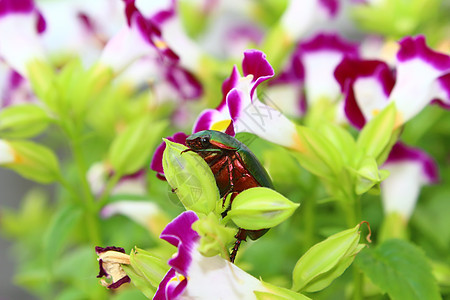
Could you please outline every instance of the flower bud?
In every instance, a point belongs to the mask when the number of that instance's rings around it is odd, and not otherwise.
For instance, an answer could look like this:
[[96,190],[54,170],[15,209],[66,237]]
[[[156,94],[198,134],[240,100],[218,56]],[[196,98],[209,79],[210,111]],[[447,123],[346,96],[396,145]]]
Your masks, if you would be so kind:
[[378,184],[383,180],[387,178],[389,172],[385,170],[379,170],[376,160],[372,157],[365,157],[360,164],[359,168],[356,171],[357,179],[355,189],[356,194],[360,195],[366,192],[373,187]]
[[0,140],[0,165],[13,170],[26,178],[42,183],[49,183],[58,180],[60,177],[59,164],[56,155],[48,148],[30,141],[20,140],[10,141]]
[[210,213],[206,218],[201,218],[192,225],[192,229],[196,231],[201,237],[199,245],[197,249],[202,255],[209,257],[214,256],[219,254],[223,254],[223,257],[229,257],[227,246],[234,241],[234,237],[236,230],[232,228],[226,227],[220,223],[220,221],[214,213]]
[[50,118],[42,108],[34,104],[25,104],[21,105],[17,105],[8,107],[1,110],[0,115],[0,134],[2,137],[13,138],[25,138],[34,136],[42,132],[47,126],[49,124]]
[[246,190],[237,195],[235,199],[233,200],[231,209],[227,214],[235,224],[239,227],[251,230],[258,230],[273,227],[281,223],[291,216],[299,205],[299,204],[292,202],[277,192],[271,189],[263,187],[254,187]]
[[165,176],[168,182],[175,192],[186,209],[196,212],[206,214],[214,210],[219,199],[219,193],[214,176],[211,170],[205,161],[199,155],[191,151],[182,152],[188,149],[186,146],[163,139],[166,143],[166,148],[163,154],[163,167]]
[[350,266],[354,259],[356,254],[366,245],[359,243],[360,237],[359,224],[353,228],[340,232],[329,237],[325,240],[311,247],[298,261],[293,272],[293,285],[292,289],[296,291],[309,292],[313,292],[321,290],[328,286],[334,279],[338,277]]

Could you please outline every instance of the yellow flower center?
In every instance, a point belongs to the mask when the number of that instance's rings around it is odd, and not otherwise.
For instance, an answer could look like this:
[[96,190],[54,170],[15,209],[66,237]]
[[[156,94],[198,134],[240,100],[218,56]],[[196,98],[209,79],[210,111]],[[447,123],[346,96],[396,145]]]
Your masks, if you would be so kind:
[[224,120],[223,120],[213,123],[210,129],[212,130],[221,131],[225,131],[231,123],[232,120],[228,119]]

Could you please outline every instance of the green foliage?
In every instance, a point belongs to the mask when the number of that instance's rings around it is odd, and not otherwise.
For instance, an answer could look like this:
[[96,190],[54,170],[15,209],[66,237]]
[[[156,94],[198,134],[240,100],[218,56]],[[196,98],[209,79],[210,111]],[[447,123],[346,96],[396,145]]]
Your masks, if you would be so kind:
[[12,106],[5,108],[0,111],[0,136],[6,138],[27,138],[35,136],[39,134],[47,128],[51,119],[44,109],[34,104],[24,104],[22,105]]
[[357,261],[358,266],[371,280],[376,285],[392,299],[441,299],[438,287],[432,274],[430,266],[423,252],[415,246],[408,242],[401,240],[392,239],[386,241],[375,248],[371,249],[367,249],[358,256]]
[[109,160],[115,171],[120,175],[133,173],[147,165],[150,155],[155,147],[163,130],[167,125],[167,123],[163,121],[155,123],[152,123],[148,117],[144,117],[132,123],[117,136],[112,143],[108,154]]

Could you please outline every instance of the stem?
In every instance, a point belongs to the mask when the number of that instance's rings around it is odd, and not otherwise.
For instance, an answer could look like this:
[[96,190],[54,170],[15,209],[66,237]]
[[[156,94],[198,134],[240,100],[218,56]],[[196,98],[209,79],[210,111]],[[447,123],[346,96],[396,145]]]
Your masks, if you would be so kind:
[[311,247],[315,244],[315,226],[316,220],[315,216],[316,204],[316,197],[313,195],[305,198],[302,204],[303,208],[304,225],[305,235],[304,243],[305,251]]
[[121,179],[122,175],[123,174],[118,173],[114,173],[113,177],[109,179],[104,190],[98,200],[97,207],[97,211],[102,207],[105,205],[109,195],[110,195],[112,190],[117,184],[120,179]]
[[86,176],[87,171],[86,166],[83,155],[81,145],[79,139],[75,138],[71,143],[73,155],[75,159],[81,183],[82,196],[84,199],[84,203],[85,209],[87,230],[90,240],[93,245],[101,245],[101,237],[99,227],[97,214],[97,210],[95,206],[95,199],[91,192],[89,185],[87,181]]
[[[350,228],[354,226],[361,221],[361,198],[354,194],[347,208],[347,219]],[[356,300],[363,299],[363,275],[359,269],[356,265],[352,265],[353,271],[353,288],[354,286],[353,299]]]

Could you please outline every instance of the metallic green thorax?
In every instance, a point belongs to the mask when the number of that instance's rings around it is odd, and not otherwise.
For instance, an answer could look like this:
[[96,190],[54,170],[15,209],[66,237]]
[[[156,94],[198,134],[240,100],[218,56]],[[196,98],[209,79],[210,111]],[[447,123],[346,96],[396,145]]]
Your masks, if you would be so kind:
[[202,145],[198,145],[197,151],[217,151],[218,148],[227,150],[235,151],[241,158],[244,163],[247,170],[262,187],[274,188],[271,180],[268,174],[256,157],[247,146],[235,138],[229,135],[219,131],[209,130],[204,130],[191,135],[187,140],[189,141],[200,140],[203,138],[207,139],[209,143],[217,148],[209,149],[202,148]]

